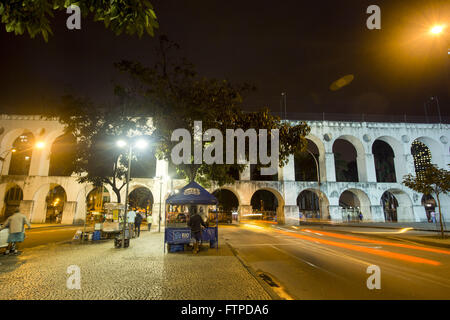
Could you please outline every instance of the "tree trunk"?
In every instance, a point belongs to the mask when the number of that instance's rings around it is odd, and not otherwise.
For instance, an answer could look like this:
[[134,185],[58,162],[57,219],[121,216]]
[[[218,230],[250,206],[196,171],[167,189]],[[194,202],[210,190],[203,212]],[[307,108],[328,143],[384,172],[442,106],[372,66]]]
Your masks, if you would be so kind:
[[116,195],[117,199],[117,203],[121,203],[121,199],[120,190],[118,189],[114,186],[112,186],[112,188],[114,192]]
[[440,224],[441,234],[442,239],[444,239],[444,233],[443,224],[441,208],[440,202],[439,195],[440,194],[436,193],[437,201],[438,201],[439,215],[439,220]]

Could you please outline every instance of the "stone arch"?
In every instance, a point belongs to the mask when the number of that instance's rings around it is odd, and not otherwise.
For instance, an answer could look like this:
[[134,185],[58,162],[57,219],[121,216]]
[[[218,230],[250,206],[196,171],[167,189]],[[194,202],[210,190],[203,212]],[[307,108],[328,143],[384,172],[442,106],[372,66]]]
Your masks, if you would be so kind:
[[[335,159],[336,181],[338,181],[338,168],[340,159],[336,150],[337,147],[336,144],[338,140],[342,140],[347,142],[353,147],[355,154],[351,156],[351,159],[345,159],[348,167],[347,169],[351,177],[345,179],[346,181],[349,180],[355,182],[363,182],[367,181],[367,177],[366,158],[364,147],[360,139],[354,136],[350,135],[341,135],[333,141],[332,148]],[[355,165],[356,167],[356,174],[353,173]],[[352,176],[356,175],[357,179]]]
[[[314,213],[318,219],[330,219],[329,206],[330,204],[328,199],[324,192],[314,188],[309,188],[301,190],[297,197],[297,205],[299,208],[301,214],[300,219],[314,218]],[[313,200],[314,204],[306,198],[307,199],[302,200],[302,194],[306,196],[313,194],[314,198]],[[310,209],[307,202],[312,205]],[[313,212],[308,212],[312,210]]]
[[67,193],[65,189],[60,185],[52,185],[46,197],[46,216],[45,223],[61,223],[63,214],[65,209],[65,205],[67,201]]
[[312,140],[307,137],[308,142],[307,151],[301,152],[294,154],[294,161],[295,181],[318,181],[318,176],[317,167],[318,165],[319,174],[323,177],[323,171],[322,166],[325,164],[321,160],[321,156],[324,160],[324,148],[322,144],[322,154],[318,145]]
[[237,213],[239,209],[240,203],[239,198],[234,191],[227,188],[219,188],[211,193],[217,198],[219,202],[217,206],[218,212],[218,221],[223,222],[231,223],[233,219],[238,217],[236,216],[233,217],[233,212]]
[[74,170],[71,166],[76,155],[75,153],[76,139],[71,133],[67,133],[58,136],[54,139],[52,144],[48,146],[49,153],[48,156],[49,161],[49,165],[48,176],[70,176]]
[[353,188],[349,188],[340,193],[339,199],[339,205],[343,221],[347,221],[350,214],[350,220],[357,220],[360,218],[358,216],[361,212],[362,214],[363,221],[372,221],[371,203],[369,198],[367,194],[363,191],[359,189]]
[[148,212],[152,212],[152,207],[155,202],[153,194],[151,190],[148,186],[135,186],[131,192],[130,192],[128,197],[129,207],[137,208],[139,210],[144,210],[147,215]]
[[[88,184],[83,184],[85,185],[80,185],[80,187],[77,192],[76,202],[77,204],[75,212],[74,220],[74,224],[83,224],[86,219],[87,210],[86,203],[86,199],[88,195],[91,191],[95,189],[94,185]],[[111,194],[111,190],[107,188],[109,192],[110,196]]]
[[[409,222],[414,221],[414,217],[413,204],[408,194],[404,191],[399,189],[391,188],[384,192],[380,199],[380,203],[383,207],[383,209],[386,221],[399,222]],[[389,196],[389,201],[390,202],[386,203],[386,196]],[[388,209],[394,211],[389,214]]]
[[391,148],[394,154],[394,169],[396,174],[395,176],[397,182],[402,181],[404,175],[407,174],[407,170],[406,163],[404,147],[402,143],[397,139],[393,137],[389,136],[379,136],[374,140],[372,144],[371,149],[373,148],[373,144],[376,141],[382,141],[388,144]]
[[445,162],[444,164],[444,159],[443,155],[445,154],[439,142],[432,138],[425,136],[421,136],[412,140],[410,146],[410,151],[414,142],[414,141],[418,141],[424,144],[429,150],[431,154],[431,163],[435,164],[441,168],[445,168],[447,164]]
[[395,183],[397,180],[395,166],[395,155],[394,151],[390,145],[386,142],[377,138],[372,145],[372,152],[374,160],[376,179],[377,182],[391,183]]
[[239,205],[241,205],[242,201],[240,197],[238,192],[236,192],[236,190],[231,187],[223,186],[220,187],[215,189],[214,190],[212,193],[213,194],[220,190],[226,190],[231,192],[236,198]]
[[34,192],[33,199],[33,205],[30,218],[32,222],[37,223],[45,223],[47,219],[47,212],[52,209],[52,205],[48,206],[47,201],[48,203],[49,198],[48,197],[50,193],[54,188],[59,187],[63,189],[65,194],[64,204],[61,206],[60,203],[64,199],[60,199],[56,206],[59,214],[60,214],[59,210],[62,208],[62,215],[60,223],[64,217],[66,207],[67,197],[68,195],[64,187],[58,184],[54,183],[46,183],[37,188],[38,189]]
[[250,205],[252,202],[252,200],[256,193],[260,191],[266,191],[271,193],[275,198],[277,202],[276,204],[276,208],[275,212],[276,216],[276,221],[280,224],[284,224],[285,222],[284,207],[285,203],[283,197],[279,191],[273,188],[269,187],[262,187],[254,191],[250,199]]
[[14,139],[11,146],[11,154],[8,171],[8,175],[28,175],[30,170],[33,153],[33,148],[35,141],[34,134],[30,131],[26,130]]

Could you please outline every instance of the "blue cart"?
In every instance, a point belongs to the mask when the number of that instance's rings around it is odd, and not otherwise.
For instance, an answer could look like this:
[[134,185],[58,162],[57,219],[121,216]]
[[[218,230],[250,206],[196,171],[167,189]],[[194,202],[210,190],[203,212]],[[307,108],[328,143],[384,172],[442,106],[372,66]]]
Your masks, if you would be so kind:
[[185,245],[189,245],[193,242],[192,238],[191,231],[187,224],[191,213],[195,211],[205,218],[208,218],[208,227],[202,230],[202,243],[209,242],[211,248],[218,248],[218,216],[216,211],[209,207],[217,205],[218,201],[215,197],[197,183],[193,181],[178,191],[169,196],[166,201],[165,235],[164,240],[169,252],[183,251]]

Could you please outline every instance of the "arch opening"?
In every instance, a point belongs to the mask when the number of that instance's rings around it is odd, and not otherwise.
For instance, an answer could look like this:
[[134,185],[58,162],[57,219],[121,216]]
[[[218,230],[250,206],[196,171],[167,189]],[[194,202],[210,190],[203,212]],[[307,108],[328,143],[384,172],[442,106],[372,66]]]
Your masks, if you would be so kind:
[[309,190],[304,190],[298,195],[297,200],[297,204],[299,208],[300,212],[300,219],[304,218],[309,219],[321,219],[321,214],[319,205],[319,198],[316,193]]
[[425,169],[425,168],[431,164],[432,155],[430,150],[428,146],[424,143],[417,139],[413,141],[411,148],[411,154],[413,155],[415,171],[417,177],[420,177]]
[[17,137],[12,146],[12,151],[8,175],[28,175],[30,167],[33,148],[34,142],[35,140],[34,136],[31,132],[27,131]]
[[376,176],[377,182],[387,182],[389,183],[396,182],[396,174],[394,162],[394,152],[392,148],[389,144],[385,142],[380,140],[376,140],[372,146],[372,153],[374,157]]
[[52,145],[50,152],[49,172],[49,176],[69,176],[73,173],[75,169],[74,162],[76,158],[76,138],[70,133],[59,136]]
[[279,210],[281,207],[277,198],[274,193],[268,190],[257,190],[253,195],[250,203],[252,207],[252,214],[243,215],[243,219],[254,219],[259,220],[272,221],[276,222],[281,217],[278,217]]
[[307,146],[307,151],[294,153],[295,181],[318,181],[318,168],[320,173],[319,150],[317,146],[314,142],[307,138],[308,145]]
[[219,222],[232,223],[233,219],[237,219],[237,215],[239,206],[239,201],[236,195],[232,191],[225,189],[219,189],[215,191],[214,190],[213,194],[218,200],[218,206],[217,204],[218,214],[218,218]]
[[404,191],[395,189],[391,189],[384,192],[380,200],[380,202],[383,208],[385,219],[385,221],[390,222],[410,221],[414,221],[414,215],[412,206],[412,202],[408,195]]
[[146,216],[152,213],[152,207],[154,203],[153,193],[146,187],[138,187],[131,192],[128,197],[128,203],[129,207],[135,210],[145,214]]
[[341,182],[358,182],[359,180],[358,176],[357,159],[357,153],[356,149],[353,144],[343,139],[338,139],[334,142],[332,150],[334,154],[336,178],[336,181]]
[[101,215],[105,213],[105,204],[110,202],[110,195],[108,190],[104,187],[96,187],[87,194],[86,201],[86,211],[87,215],[86,217],[87,221],[95,220],[100,221]]
[[65,204],[67,200],[67,195],[63,187],[56,185],[50,189],[47,195],[46,200],[46,214],[45,223],[61,223]]

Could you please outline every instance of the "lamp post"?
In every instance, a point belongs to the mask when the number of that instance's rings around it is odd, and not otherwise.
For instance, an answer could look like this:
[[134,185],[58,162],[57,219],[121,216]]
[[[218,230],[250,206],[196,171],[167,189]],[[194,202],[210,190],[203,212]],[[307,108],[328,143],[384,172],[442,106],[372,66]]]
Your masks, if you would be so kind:
[[158,232],[160,232],[161,227],[162,203],[162,186],[163,184],[169,177],[165,175],[162,175],[160,176],[155,177],[155,179],[158,179],[160,184],[160,192],[159,211]]
[[[118,143],[117,144],[120,148],[124,147],[128,144],[128,167],[126,181],[126,186],[125,205],[125,209],[123,219],[123,232],[122,243],[125,249],[125,235],[127,219],[128,203],[129,181],[130,181],[131,165],[132,151],[133,147],[131,141],[120,140],[116,142]],[[137,148],[143,149],[147,146],[147,142],[144,140],[138,140],[136,144]]]
[[310,150],[306,149],[308,153],[312,156],[315,162],[316,166],[317,177],[319,193],[318,197],[319,199],[319,214],[320,218],[322,218],[321,205],[321,193],[320,189],[321,183],[320,177],[319,166],[318,162],[315,156]]

